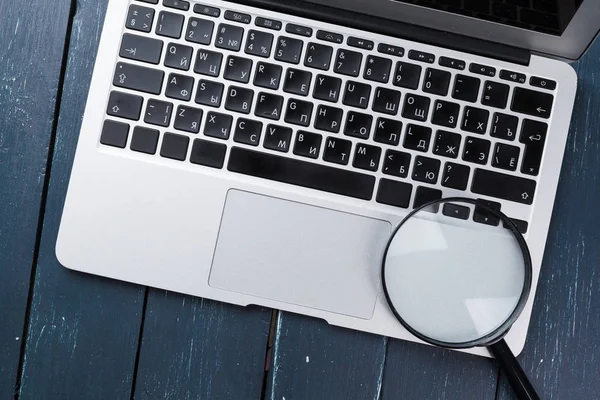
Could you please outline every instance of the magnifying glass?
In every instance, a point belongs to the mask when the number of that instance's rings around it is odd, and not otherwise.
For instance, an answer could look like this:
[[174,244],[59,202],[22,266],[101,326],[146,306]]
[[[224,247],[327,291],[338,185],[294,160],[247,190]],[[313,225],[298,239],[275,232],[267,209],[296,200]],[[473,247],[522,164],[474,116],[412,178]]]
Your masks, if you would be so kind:
[[515,224],[503,213],[478,200],[457,197],[438,200],[425,204],[411,212],[398,226],[387,245],[382,264],[382,278],[385,295],[391,309],[401,324],[416,337],[430,344],[455,349],[486,346],[498,361],[519,399],[540,399],[503,338],[521,313],[529,295],[532,282],[532,261],[526,242]]

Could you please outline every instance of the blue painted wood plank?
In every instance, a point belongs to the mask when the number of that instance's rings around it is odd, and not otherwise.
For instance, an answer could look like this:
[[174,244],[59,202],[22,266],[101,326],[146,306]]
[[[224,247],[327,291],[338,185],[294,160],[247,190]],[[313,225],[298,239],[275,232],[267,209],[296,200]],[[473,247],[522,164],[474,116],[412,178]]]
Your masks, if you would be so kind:
[[151,289],[148,298],[135,391],[135,399],[260,399],[262,394],[265,360],[271,315],[271,311],[256,307],[245,308],[159,290]]
[[[600,309],[600,108],[600,42],[597,42],[576,66],[579,78],[579,88],[552,221],[526,345],[519,359],[543,399],[600,399],[600,319],[597,314]],[[514,395],[503,377],[499,392],[498,399],[514,399]]]
[[49,144],[51,139],[63,52],[71,0],[32,0],[24,3],[7,1],[0,1],[0,14],[3,18],[0,27],[0,262],[0,399],[12,398],[17,380],[20,353],[38,229],[41,202],[45,179]]
[[[69,45],[68,62],[60,109],[46,208],[30,316],[20,395],[21,399],[130,399],[143,306],[144,288],[72,272],[61,267],[55,257],[55,242],[68,181],[101,29],[108,0],[77,0],[78,8]],[[39,17],[38,21],[47,21],[46,16],[54,14],[48,11],[44,17]],[[43,102],[37,97],[35,102]]]

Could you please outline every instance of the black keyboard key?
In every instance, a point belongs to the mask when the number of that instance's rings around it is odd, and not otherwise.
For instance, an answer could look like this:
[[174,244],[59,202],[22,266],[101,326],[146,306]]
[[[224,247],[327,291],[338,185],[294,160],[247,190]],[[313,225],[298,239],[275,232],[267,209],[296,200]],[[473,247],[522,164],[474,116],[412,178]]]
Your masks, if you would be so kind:
[[142,108],[143,97],[116,91],[112,91],[110,95],[107,107],[107,114],[118,117],[134,120],[139,120]]
[[370,135],[371,127],[373,119],[371,115],[350,111],[347,115],[344,131],[344,134],[348,136],[355,137],[363,139],[368,139]]
[[435,55],[428,53],[414,50],[410,50],[408,54],[408,57],[413,60],[419,61],[427,63],[434,63],[435,61]]
[[310,67],[322,70],[328,70],[330,65],[333,52],[333,47],[310,42],[307,46],[307,51],[305,56],[304,65]]
[[155,13],[154,9],[133,4],[129,8],[126,23],[127,28],[147,33],[151,31]]
[[158,4],[158,0],[137,0],[140,1],[151,4]]
[[473,221],[484,224],[492,226],[499,226],[500,218],[481,206],[482,205],[486,206],[495,211],[501,211],[501,204],[496,202],[478,199],[475,208],[473,216]]
[[282,112],[283,102],[283,98],[284,97],[264,92],[260,92],[258,95],[256,108],[255,109],[255,115],[261,117],[273,120],[279,120]]
[[324,105],[319,105],[317,109],[314,127],[317,129],[335,133],[337,133],[340,131],[341,121],[343,114],[343,110],[336,108]]
[[471,137],[466,137],[465,144],[462,158],[465,161],[471,162],[484,165],[487,164],[491,143],[487,140]]
[[417,89],[420,79],[421,72],[422,68],[418,65],[402,62],[397,62],[395,71],[394,75],[393,84],[396,86],[412,89]]
[[470,215],[470,208],[468,207],[452,203],[445,203],[442,208],[442,214],[454,218],[465,220],[468,220]]
[[224,74],[224,78],[230,80],[242,83],[248,83],[253,64],[252,60],[240,57],[234,56],[229,56],[226,63]]
[[300,40],[283,36],[282,36],[277,39],[277,44],[275,54],[275,60],[281,61],[294,64],[299,64],[302,51],[303,47],[303,42]]
[[520,83],[523,84],[526,82],[526,78],[525,74],[515,72],[506,70],[501,70],[499,75],[501,79],[509,81],[516,83]]
[[431,140],[431,136],[432,132],[431,128],[426,127],[418,125],[411,124],[407,125],[404,141],[404,147],[408,149],[424,152],[428,151]]
[[180,161],[184,161],[187,156],[187,152],[189,144],[189,139],[187,136],[170,133],[165,133],[163,137],[160,154],[162,157]]
[[279,31],[282,27],[282,22],[277,20],[269,19],[260,17],[256,17],[255,20],[255,25],[259,27],[275,30]]
[[324,161],[330,162],[342,165],[347,165],[349,161],[352,146],[352,142],[342,139],[332,137],[328,137],[325,143],[325,147],[323,157]]
[[193,48],[191,47],[173,43],[169,43],[167,47],[167,51],[165,57],[164,65],[173,68],[186,71],[189,70],[191,62],[193,52]]
[[[418,208],[432,201],[438,200],[442,198],[442,190],[433,189],[426,187],[418,186],[415,194],[415,198],[413,204],[413,208]],[[435,205],[435,206],[424,209],[426,211],[437,213],[439,209],[439,204]]]
[[104,145],[121,148],[125,148],[127,141],[130,127],[128,124],[109,120],[105,120],[103,125],[102,134],[101,132],[100,142]]
[[366,84],[361,83],[352,81],[348,81],[346,85],[344,96],[342,101],[344,105],[346,105],[364,109],[368,107],[370,96],[371,90],[371,86]]
[[549,94],[522,88],[515,88],[511,106],[511,110],[517,112],[534,116],[549,119],[551,112],[554,98],[553,95]]
[[468,132],[476,133],[481,134],[485,134],[489,117],[489,111],[482,109],[467,106],[464,110],[463,120],[462,122],[461,129]]
[[496,69],[494,67],[473,63],[468,67],[470,72],[482,75],[493,77],[496,73]]
[[303,131],[297,131],[293,152],[296,155],[314,159],[317,159],[319,155],[322,140],[322,136],[314,133]]
[[209,20],[192,17],[189,20],[187,27],[185,36],[186,40],[195,43],[206,45],[210,44],[212,38],[214,27],[214,22]]
[[[514,223],[521,234],[523,234],[527,233],[528,227],[528,222],[522,220],[511,218],[509,219]],[[502,225],[506,228],[507,228],[507,224],[505,223]]]
[[227,148],[225,144],[208,141],[200,139],[195,139],[193,143],[190,155],[190,162],[194,164],[220,169],[223,168]]
[[151,129],[143,127],[135,127],[133,133],[130,148],[134,151],[152,155],[156,153],[158,143],[159,135],[159,130]]
[[438,179],[441,163],[439,160],[421,156],[417,156],[415,159],[415,164],[413,168],[412,176],[413,180],[419,181],[431,184],[436,184]]
[[261,137],[263,125],[261,122],[247,119],[243,118],[238,118],[235,128],[234,136],[233,138],[235,142],[246,144],[254,146],[258,146]]
[[262,62],[258,62],[254,78],[254,85],[257,86],[274,90],[278,89],[280,84],[283,68],[279,65]]
[[408,208],[410,204],[410,200],[412,192],[412,185],[407,183],[395,181],[384,178],[380,180],[376,200],[379,204],[384,204],[402,208]]
[[530,85],[533,86],[549,90],[555,90],[557,85],[556,81],[551,80],[549,79],[532,76],[530,79]]
[[331,32],[320,30],[318,30],[316,34],[317,39],[329,42],[338,44],[342,44],[344,40],[344,39],[343,35]]
[[250,30],[247,39],[245,47],[245,52],[248,54],[255,55],[261,57],[267,58],[270,56],[274,37],[272,34],[260,31]]
[[220,24],[218,28],[217,33],[215,44],[216,47],[228,50],[235,51],[240,51],[244,30],[242,27],[229,25],[230,24]]
[[165,94],[167,97],[184,101],[190,101],[194,85],[194,78],[185,75],[175,74],[173,73],[168,76],[167,83]]
[[221,53],[215,52],[208,50],[200,49],[197,53],[196,60],[194,68],[194,72],[200,74],[215,77],[219,76],[220,73],[223,55]]
[[388,82],[392,64],[392,61],[386,58],[369,55],[367,58],[363,78],[367,80],[383,83],[387,83]]
[[341,79],[328,76],[324,75],[317,75],[314,88],[313,95],[314,98],[326,101],[333,102],[337,102],[339,97],[342,81]]
[[458,104],[445,101],[441,100],[437,100],[435,103],[432,118],[432,123],[438,125],[453,128],[455,128],[457,124],[460,107]]
[[439,65],[442,66],[449,68],[460,70],[464,70],[466,67],[466,65],[465,61],[446,57],[441,56],[439,60]]
[[254,94],[253,90],[245,88],[233,86],[230,86],[227,93],[227,97],[225,103],[225,107],[227,110],[245,114],[249,114],[251,109],[253,100]]
[[501,108],[505,108],[507,103],[510,87],[507,85],[495,82],[490,81],[486,81],[484,87],[481,103],[492,107]]
[[506,169],[504,170],[514,171],[517,169],[517,165],[519,158],[520,152],[520,148],[518,147],[500,143],[497,143],[495,146],[494,153],[492,159],[492,166],[497,168]]
[[230,136],[233,119],[231,115],[229,115],[213,112],[208,112],[205,124],[204,131],[204,135],[207,136],[225,140],[227,140]]
[[401,94],[400,92],[395,90],[384,88],[378,87],[375,91],[374,101],[373,104],[372,109],[377,112],[393,115],[397,115]]
[[287,105],[285,116],[285,122],[306,127],[310,125],[313,107],[313,103],[305,101],[293,99],[289,99]]
[[358,77],[359,75],[362,62],[362,54],[360,53],[343,49],[338,49],[336,57],[334,64],[334,72],[340,74],[354,77]]
[[463,75],[457,75],[455,79],[454,87],[452,93],[452,97],[456,99],[471,102],[476,102],[478,97],[480,84],[480,79]]
[[174,124],[175,129],[192,133],[198,133],[200,129],[201,122],[203,115],[203,110],[195,108],[186,106],[179,106],[176,113]]
[[269,124],[266,129],[265,135],[265,139],[263,145],[265,148],[282,152],[288,152],[290,145],[293,132],[291,128],[275,125]]
[[149,124],[156,125],[164,127],[168,127],[170,124],[171,116],[173,108],[173,104],[171,103],[158,100],[154,99],[149,99],[147,103],[146,110],[144,118],[144,122]]
[[431,100],[430,98],[412,94],[407,94],[405,98],[402,114],[403,117],[423,122],[427,120]]
[[184,20],[184,16],[180,14],[171,13],[171,12],[162,11],[159,15],[156,27],[156,34],[162,36],[178,39],[181,37],[181,33],[183,28]]
[[446,96],[448,92],[451,76],[449,72],[436,69],[432,68],[427,68],[425,75],[423,86],[423,90],[424,92],[438,95],[442,96]]
[[212,17],[219,17],[221,12],[219,8],[207,6],[199,4],[195,4],[197,5],[194,5],[194,12],[198,14],[206,15]]
[[379,164],[381,156],[381,148],[374,146],[359,143],[356,146],[352,165],[353,167],[370,171],[377,171]]
[[375,129],[374,140],[377,142],[395,146],[399,144],[402,127],[402,122],[398,120],[394,120],[385,118],[378,118]]
[[221,102],[224,89],[224,85],[220,83],[206,80],[200,80],[198,84],[195,100],[196,103],[205,105],[213,107],[220,107]]
[[539,173],[545,142],[548,128],[547,124],[542,122],[525,119],[524,118],[521,130],[520,139],[521,143],[525,144],[525,148],[523,160],[521,167],[521,172],[525,174],[537,176]]
[[190,3],[188,1],[182,0],[163,0],[163,5],[166,7],[177,9],[185,11],[188,11],[190,7]]
[[372,50],[374,47],[374,42],[369,40],[367,40],[355,37],[348,37],[347,41],[347,45],[353,47],[368,50]]
[[442,186],[454,189],[461,190],[466,190],[469,178],[470,172],[470,167],[465,165],[448,162],[444,166],[442,180],[441,182]]
[[382,171],[385,174],[394,176],[402,178],[407,178],[411,160],[411,156],[409,153],[401,152],[393,150],[386,150]]
[[493,137],[499,138],[512,141],[515,139],[518,123],[518,117],[499,113],[495,113],[492,120],[492,126],[490,134]]
[[136,65],[119,62],[117,65],[112,85],[129,89],[154,94],[160,94],[164,77],[164,72],[159,70],[149,68]]
[[289,33],[298,35],[308,37],[312,36],[313,31],[312,28],[307,27],[290,23],[286,25],[286,32]]
[[405,52],[404,48],[397,46],[382,43],[378,45],[378,52],[384,54],[392,55],[400,57],[403,57]]
[[457,158],[459,153],[460,146],[461,140],[461,135],[456,133],[439,130],[436,133],[436,137],[433,149],[434,154],[446,157],[453,158]]
[[251,16],[247,14],[243,13],[235,12],[236,11],[227,10],[226,12],[225,10],[224,19],[229,20],[246,24],[249,24],[251,21]]
[[162,51],[163,45],[162,41],[142,36],[125,33],[123,36],[119,53],[120,57],[155,64],[159,63]]
[[286,77],[283,88],[285,92],[291,93],[303,96],[307,96],[309,91],[310,85],[312,78],[312,74],[308,71],[289,68],[286,73]]

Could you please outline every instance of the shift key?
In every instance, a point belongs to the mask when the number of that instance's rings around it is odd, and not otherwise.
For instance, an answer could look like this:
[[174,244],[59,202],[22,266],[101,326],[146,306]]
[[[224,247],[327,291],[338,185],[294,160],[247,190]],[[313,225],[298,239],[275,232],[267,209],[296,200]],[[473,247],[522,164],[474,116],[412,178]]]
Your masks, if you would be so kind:
[[471,191],[474,193],[524,204],[532,205],[536,187],[536,182],[532,180],[491,171],[482,169],[476,169],[474,175]]
[[160,94],[164,77],[164,72],[159,70],[149,68],[121,62],[117,63],[117,65],[112,85],[120,87],[143,92],[155,94]]

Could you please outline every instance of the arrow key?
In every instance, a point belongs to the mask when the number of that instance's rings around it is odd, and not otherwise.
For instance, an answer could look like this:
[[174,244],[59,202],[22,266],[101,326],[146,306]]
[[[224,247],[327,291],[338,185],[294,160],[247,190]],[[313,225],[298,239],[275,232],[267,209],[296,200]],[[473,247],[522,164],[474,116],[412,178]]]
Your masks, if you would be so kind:
[[521,172],[525,174],[537,176],[539,173],[545,142],[548,126],[547,124],[542,122],[524,119],[522,125],[520,138],[520,142],[525,144],[525,149],[524,156],[521,168]]
[[120,57],[145,62],[155,64],[159,63],[162,51],[163,45],[162,41],[146,37],[125,33],[123,36],[120,49]]
[[533,116],[547,119],[550,117],[554,98],[554,95],[549,94],[522,88],[515,88],[511,106],[511,110],[517,112]]
[[469,219],[470,211],[469,207],[463,206],[457,204],[449,203],[445,203],[442,210],[442,213],[447,216],[464,220]]
[[[480,206],[481,205],[476,205],[475,210],[473,216],[473,221],[480,223],[493,226],[498,226],[500,221],[499,218]],[[478,199],[477,202],[486,206],[496,211],[501,211],[501,204],[496,202],[489,201]]]

